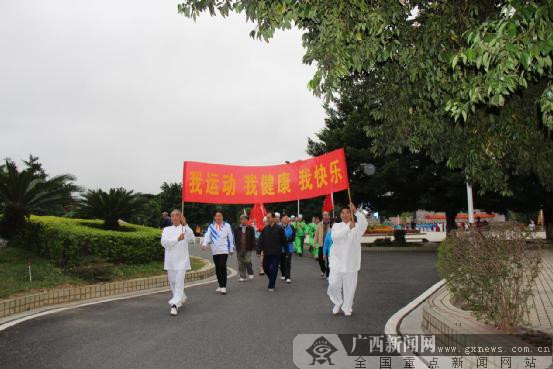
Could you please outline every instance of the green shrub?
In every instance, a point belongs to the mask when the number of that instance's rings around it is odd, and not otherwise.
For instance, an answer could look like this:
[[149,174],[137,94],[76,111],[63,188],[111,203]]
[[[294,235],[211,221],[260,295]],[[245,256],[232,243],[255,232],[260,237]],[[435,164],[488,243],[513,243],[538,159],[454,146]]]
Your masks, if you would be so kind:
[[31,216],[30,220],[23,229],[10,243],[15,246],[33,249],[59,266],[70,268],[80,264],[83,258],[92,255],[113,263],[127,263],[131,264],[142,263],[163,259],[163,249],[160,244],[160,229],[129,224],[124,225],[122,231],[105,230],[100,227],[103,221],[97,220],[74,219],[48,216]]
[[532,247],[526,242],[526,233],[517,226],[508,224],[494,226],[485,231],[474,227],[466,231],[460,230],[451,232],[447,239],[441,243],[438,252],[438,271],[446,281],[455,301],[459,302],[464,308],[473,312],[477,318],[494,325],[509,333],[522,324],[529,310],[529,298],[532,294],[532,288],[539,271],[541,256],[540,250]]

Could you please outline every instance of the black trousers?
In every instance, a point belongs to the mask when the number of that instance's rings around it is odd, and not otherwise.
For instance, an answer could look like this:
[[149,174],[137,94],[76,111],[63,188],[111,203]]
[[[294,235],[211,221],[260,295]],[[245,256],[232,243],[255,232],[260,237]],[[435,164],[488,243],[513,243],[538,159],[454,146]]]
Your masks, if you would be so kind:
[[323,247],[319,248],[318,259],[319,264],[321,271],[321,273],[325,273],[328,278],[329,275],[329,267],[328,258],[327,256],[327,261],[324,260],[323,253]]
[[291,263],[292,253],[283,253],[281,254],[280,265],[281,275],[287,279],[291,279]]
[[227,262],[228,254],[215,254],[217,255],[213,255],[213,260],[215,265],[215,269],[219,287],[224,288],[226,288],[227,280]]
[[280,257],[279,255],[263,255],[263,267],[264,271],[267,276],[269,281],[268,288],[270,289],[274,289],[278,272],[278,268]]

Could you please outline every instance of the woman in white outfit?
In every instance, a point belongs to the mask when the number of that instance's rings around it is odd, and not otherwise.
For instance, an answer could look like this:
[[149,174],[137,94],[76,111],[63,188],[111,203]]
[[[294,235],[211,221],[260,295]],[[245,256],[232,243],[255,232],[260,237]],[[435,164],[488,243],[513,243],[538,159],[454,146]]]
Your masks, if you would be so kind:
[[[343,208],[340,215],[342,222],[333,224],[331,231],[331,236],[333,243],[328,256],[330,269],[329,282],[327,293],[334,305],[332,313],[336,315],[342,310],[346,316],[351,316],[354,296],[357,284],[357,275],[361,265],[361,239],[367,228],[368,222],[362,212],[357,210],[351,202],[348,208]],[[357,222],[354,221],[353,214],[357,216]]]
[[184,291],[185,272],[191,269],[188,247],[188,242],[194,242],[195,238],[194,234],[190,227],[186,224],[186,220],[180,211],[175,209],[171,213],[171,219],[172,225],[164,228],[161,237],[161,245],[165,248],[164,269],[167,271],[169,284],[172,292],[172,297],[169,301],[170,309],[170,314],[174,316],[178,314],[178,308],[187,300]]

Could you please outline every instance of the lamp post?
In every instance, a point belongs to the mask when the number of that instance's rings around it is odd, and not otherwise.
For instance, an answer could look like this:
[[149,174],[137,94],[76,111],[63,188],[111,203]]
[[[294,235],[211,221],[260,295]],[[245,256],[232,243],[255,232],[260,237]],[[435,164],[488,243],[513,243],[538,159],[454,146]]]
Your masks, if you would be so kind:
[[[363,163],[359,165],[365,175],[368,177],[369,177],[375,174],[376,172],[376,167],[374,164],[370,163]],[[362,208],[361,209],[363,213],[365,213],[366,216],[369,215],[369,212]]]
[[472,187],[468,180],[468,178],[466,183],[467,195],[467,199],[468,207],[467,205],[468,211],[468,219],[469,225],[475,224],[474,223],[474,209],[473,196]]

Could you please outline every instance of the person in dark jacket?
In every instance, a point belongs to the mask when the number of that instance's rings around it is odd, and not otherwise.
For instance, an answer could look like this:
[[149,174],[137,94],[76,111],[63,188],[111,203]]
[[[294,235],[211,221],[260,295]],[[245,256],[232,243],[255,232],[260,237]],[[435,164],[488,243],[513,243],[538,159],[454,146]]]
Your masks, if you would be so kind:
[[272,292],[274,291],[282,249],[289,246],[283,228],[279,225],[277,225],[273,212],[268,212],[266,216],[268,222],[261,233],[257,247],[257,253],[259,254],[263,251],[263,265],[264,271],[269,280],[268,291]]
[[240,277],[238,281],[242,282],[248,280],[246,278],[253,279],[254,275],[251,258],[251,254],[255,247],[255,231],[253,227],[248,224],[248,219],[246,215],[242,215],[240,218],[240,224],[235,228],[234,233],[235,245],[237,253],[237,257]]
[[287,283],[291,283],[291,261],[295,246],[294,244],[296,236],[296,229],[290,223],[290,219],[287,215],[283,215],[281,219],[281,225],[284,230],[285,235],[287,240],[287,246],[282,248],[281,260],[280,262],[281,276],[281,280],[285,280]]
[[162,218],[160,222],[160,226],[159,226],[162,230],[166,227],[168,227],[172,225],[172,223],[171,218],[167,212],[163,212],[162,214]]

